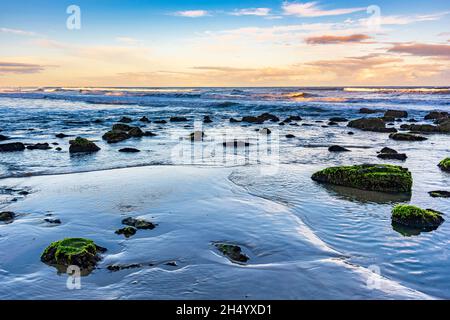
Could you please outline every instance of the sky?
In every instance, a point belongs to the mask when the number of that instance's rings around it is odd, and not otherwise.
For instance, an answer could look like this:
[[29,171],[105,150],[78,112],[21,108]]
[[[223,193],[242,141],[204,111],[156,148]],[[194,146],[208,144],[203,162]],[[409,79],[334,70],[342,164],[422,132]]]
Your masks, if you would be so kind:
[[74,0],[68,1],[20,0],[10,1],[0,0],[0,87],[52,86],[80,87],[135,86],[165,87],[226,86],[450,86],[450,2],[446,0],[421,1],[417,0],[403,1],[320,1],[172,0],[160,1],[126,0]]

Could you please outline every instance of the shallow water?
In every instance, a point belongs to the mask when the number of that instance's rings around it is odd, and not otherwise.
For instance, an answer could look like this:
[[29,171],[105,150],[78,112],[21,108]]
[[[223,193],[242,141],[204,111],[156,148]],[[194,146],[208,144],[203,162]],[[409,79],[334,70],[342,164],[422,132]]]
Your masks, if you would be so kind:
[[[450,214],[450,199],[430,198],[428,191],[450,189],[450,175],[439,170],[437,163],[450,154],[449,135],[429,135],[425,142],[399,142],[388,139],[388,134],[364,132],[346,127],[346,123],[324,127],[330,117],[339,116],[351,119],[362,117],[357,111],[361,108],[408,110],[409,117],[427,123],[423,118],[430,110],[450,111],[450,95],[448,91],[407,90],[315,89],[310,88],[216,89],[131,90],[111,89],[79,90],[47,89],[0,93],[1,134],[11,137],[10,142],[57,142],[64,151],[38,150],[0,154],[0,211],[11,210],[22,214],[11,224],[0,224],[0,298],[92,298],[153,299],[190,298],[281,299],[450,298],[449,253],[450,229],[448,220],[437,231],[406,237],[391,227],[390,212],[395,203],[406,202]],[[398,164],[409,168],[414,179],[412,196],[395,196],[320,185],[310,179],[312,173],[329,165],[369,163]],[[69,291],[65,285],[67,277],[38,261],[42,250],[52,241],[69,236],[89,237],[109,249],[97,270],[82,279],[82,290]],[[166,119],[174,115],[189,117],[188,123],[146,124],[134,122],[159,136],[133,139],[114,145],[105,144],[100,136],[124,115],[136,120],[145,115],[151,120]],[[304,119],[296,126],[267,122],[262,125],[229,124],[228,118],[259,114],[269,111],[283,119],[290,115],[299,115]],[[129,240],[114,234],[125,216],[143,216],[159,224],[153,231],[140,231]],[[249,266],[234,265],[213,248],[212,241],[227,241],[239,244],[250,257]],[[68,152],[68,140],[79,135],[92,139],[103,149],[96,154],[71,156]],[[375,156],[385,145],[409,155],[405,162],[381,160]],[[105,270],[106,266],[115,263],[151,263],[155,266],[116,272]],[[251,142],[248,148],[225,150],[220,143],[234,138]],[[184,138],[198,128],[206,132],[205,141],[192,143]],[[328,152],[327,147],[335,144],[346,146],[351,152],[337,154]],[[62,220],[62,226],[52,226],[42,221],[48,213]],[[123,154],[116,151],[126,146],[142,149],[139,154]],[[268,138],[254,130],[269,127],[273,134]],[[201,126],[203,115],[210,115],[214,123]],[[58,139],[53,135],[62,132],[74,137]],[[367,285],[374,277],[380,281],[375,288]],[[166,261],[177,261],[178,267],[166,266]],[[85,171],[93,172],[64,175],[53,174]],[[96,171],[124,167],[140,167],[120,170]],[[284,138],[287,133],[295,134],[295,139]],[[20,190],[30,191],[29,195],[19,195]]]

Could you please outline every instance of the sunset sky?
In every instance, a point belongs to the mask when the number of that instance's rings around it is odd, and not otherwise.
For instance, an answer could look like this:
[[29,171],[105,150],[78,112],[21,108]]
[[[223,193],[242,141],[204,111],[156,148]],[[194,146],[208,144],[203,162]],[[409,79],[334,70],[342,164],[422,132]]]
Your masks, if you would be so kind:
[[[227,0],[189,1],[88,0],[56,1],[21,0],[10,1],[0,0],[0,86],[306,86],[429,85],[450,86],[450,4],[449,0],[427,1],[412,0],[408,1],[244,1]],[[70,5],[77,5],[81,10],[81,29],[67,29],[66,23],[70,15],[66,11]]]

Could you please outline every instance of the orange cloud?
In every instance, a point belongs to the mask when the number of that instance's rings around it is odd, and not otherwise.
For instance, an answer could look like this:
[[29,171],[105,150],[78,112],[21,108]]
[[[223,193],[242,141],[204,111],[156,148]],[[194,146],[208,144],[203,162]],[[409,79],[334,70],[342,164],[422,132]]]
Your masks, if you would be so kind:
[[412,43],[403,44],[405,43],[394,44],[396,45],[389,49],[389,52],[404,53],[417,56],[429,56],[436,57],[441,56],[446,57],[450,57],[450,45],[444,44],[434,44]]
[[352,43],[360,43],[365,41],[371,39],[371,37],[363,34],[354,34],[352,35],[348,35],[340,36],[334,35],[312,36],[305,39],[305,42],[309,44],[329,44]]

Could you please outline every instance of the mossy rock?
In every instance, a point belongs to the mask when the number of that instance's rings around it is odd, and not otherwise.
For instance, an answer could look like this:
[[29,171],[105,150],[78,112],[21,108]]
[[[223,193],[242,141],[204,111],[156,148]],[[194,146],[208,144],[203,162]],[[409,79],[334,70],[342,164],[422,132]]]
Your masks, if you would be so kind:
[[450,158],[445,158],[447,159],[442,160],[438,165],[441,170],[448,172],[450,172]]
[[136,234],[137,230],[136,228],[129,226],[128,226],[121,229],[115,231],[115,233],[119,235],[123,235],[127,238],[128,238]]
[[442,213],[429,209],[422,209],[418,207],[410,205],[398,205],[393,208],[391,218],[393,223],[399,224],[410,228],[417,229],[424,231],[431,231],[436,229],[445,221],[442,217]]
[[235,245],[228,244],[222,243],[216,243],[215,246],[223,255],[227,257],[233,262],[244,263],[248,261],[249,257],[246,255],[242,253],[242,249],[239,246]]
[[157,226],[156,225],[148,221],[141,219],[137,219],[130,217],[129,217],[122,220],[122,224],[127,225],[133,227],[137,229],[153,229]]
[[60,270],[64,271],[68,266],[73,265],[78,266],[83,271],[90,271],[94,269],[96,265],[101,259],[99,254],[105,252],[106,249],[96,245],[92,240],[81,238],[67,238],[62,240],[51,243],[44,251],[41,256],[41,261],[49,265],[56,266]]
[[128,139],[131,137],[126,132],[117,130],[113,130],[106,132],[102,137],[102,139],[107,141],[109,143],[117,143]]
[[100,148],[94,143],[84,138],[78,137],[74,140],[69,141],[70,146],[69,151],[71,153],[87,153],[96,152],[100,150]]
[[384,192],[393,193],[407,193],[411,192],[412,184],[412,176],[408,169],[400,166],[381,164],[363,164],[363,165],[332,167],[315,173],[312,175],[312,179],[317,182],[350,187],[363,190]]

